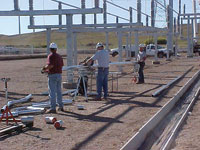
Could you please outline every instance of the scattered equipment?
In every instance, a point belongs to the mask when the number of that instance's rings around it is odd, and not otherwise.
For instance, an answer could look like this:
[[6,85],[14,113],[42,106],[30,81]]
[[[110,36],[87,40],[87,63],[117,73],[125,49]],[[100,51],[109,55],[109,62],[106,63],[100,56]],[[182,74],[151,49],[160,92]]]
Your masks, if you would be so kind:
[[54,117],[45,117],[45,122],[48,124],[53,124],[58,120]]
[[2,78],[0,79],[4,82],[5,86],[5,96],[7,102],[8,96],[7,83],[9,80],[10,82],[10,78]]
[[63,124],[63,121],[61,120],[59,120],[54,123],[54,127],[57,129],[61,128]]
[[10,110],[7,105],[4,105],[1,109],[2,116],[1,117],[0,122],[3,121],[1,120],[5,118],[6,120],[6,124],[8,125],[9,118],[12,118],[15,123],[17,124],[17,122],[13,116]]

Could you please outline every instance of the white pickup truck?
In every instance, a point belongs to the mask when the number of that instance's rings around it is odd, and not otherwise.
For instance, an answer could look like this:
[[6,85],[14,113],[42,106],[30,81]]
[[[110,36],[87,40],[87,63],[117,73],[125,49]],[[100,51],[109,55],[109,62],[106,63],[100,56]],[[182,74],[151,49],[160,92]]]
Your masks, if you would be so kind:
[[[154,44],[150,44],[146,46],[146,54],[149,56],[154,56],[156,51],[155,49],[155,45]],[[160,58],[167,57],[167,49],[158,45],[157,47],[158,51],[157,57],[158,56]],[[171,51],[169,51],[169,56],[173,55],[173,52]]]
[[[146,46],[146,55],[149,56],[154,56],[156,51],[155,50],[155,46],[154,44],[150,44]],[[158,45],[157,47],[158,51],[157,57],[158,56],[160,58],[167,57],[167,49]],[[114,56],[118,55],[119,51],[119,49],[117,48],[113,48],[115,49],[111,49],[110,53],[113,57]],[[134,44],[131,48],[131,55],[132,57],[135,56],[135,51]],[[130,47],[126,47],[126,45],[122,45],[122,51],[129,50],[130,52]],[[173,52],[171,51],[169,51],[169,56],[173,55]]]

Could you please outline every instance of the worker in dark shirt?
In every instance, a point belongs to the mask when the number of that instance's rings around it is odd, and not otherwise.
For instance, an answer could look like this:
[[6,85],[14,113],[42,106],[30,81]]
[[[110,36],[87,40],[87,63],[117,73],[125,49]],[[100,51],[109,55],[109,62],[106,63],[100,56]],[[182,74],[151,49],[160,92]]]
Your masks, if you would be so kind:
[[58,54],[56,53],[57,49],[57,45],[55,43],[51,43],[50,45],[50,49],[51,53],[48,56],[47,61],[47,65],[45,65],[42,69],[43,72],[47,72],[48,74],[48,87],[50,103],[50,109],[45,112],[50,113],[56,113],[56,102],[57,102],[59,106],[58,110],[61,111],[65,111],[63,110],[62,93],[61,85],[62,81],[62,66],[64,65],[62,57]]

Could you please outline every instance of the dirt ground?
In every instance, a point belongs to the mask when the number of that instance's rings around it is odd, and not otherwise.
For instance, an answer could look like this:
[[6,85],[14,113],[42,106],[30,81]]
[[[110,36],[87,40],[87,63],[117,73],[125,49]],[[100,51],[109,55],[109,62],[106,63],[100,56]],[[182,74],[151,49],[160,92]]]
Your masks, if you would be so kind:
[[[168,61],[164,58],[159,60],[160,64],[156,65],[152,65],[153,58],[147,58],[144,74],[145,72],[145,84],[134,84],[132,81],[133,75],[132,66],[125,66],[123,69],[125,73],[118,76],[118,91],[117,88],[117,80],[115,75],[114,78],[114,92],[111,91],[111,83],[112,78],[109,78],[109,100],[98,101],[94,101],[92,97],[89,97],[89,102],[85,102],[84,97],[79,96],[73,105],[64,105],[65,112],[57,112],[57,114],[45,114],[34,115],[34,127],[30,130],[25,131],[21,133],[0,137],[0,150],[5,149],[9,150],[13,149],[20,150],[30,149],[35,150],[39,149],[46,150],[98,150],[115,150],[119,149],[165,104],[169,101],[188,80],[196,73],[199,68],[199,57],[190,58],[186,58],[184,52],[181,57],[175,58],[173,56],[172,61]],[[47,90],[47,77],[40,73],[40,68],[45,64],[46,60],[45,58],[40,58],[36,59],[10,60],[0,62],[0,78],[7,77],[12,78],[8,83],[8,100],[18,99],[24,97],[29,94],[33,94],[31,102],[17,105],[15,106],[20,106],[31,105],[32,102],[40,102],[48,100],[48,96],[40,95]],[[185,150],[195,150],[200,149],[199,143],[200,139],[200,130],[197,131],[200,122],[199,111],[200,104],[198,100],[196,105],[179,135],[174,149]],[[160,96],[158,97],[152,97],[152,94],[163,85],[166,84],[180,75],[184,74],[193,65],[193,69],[186,74],[183,78]],[[44,120],[45,116],[53,116],[64,122],[63,126],[60,130],[56,130],[53,125],[46,124]],[[6,103],[4,92],[4,83],[0,81],[0,107],[4,106]],[[84,105],[85,109],[81,110],[76,109],[78,104]],[[110,71],[117,71],[117,67],[115,66],[110,67]],[[63,72],[63,81],[66,81],[66,72]],[[83,60],[86,56],[84,55],[79,56],[79,60]],[[63,99],[69,99],[70,97],[64,95]],[[93,89],[95,89],[95,85],[93,81]],[[113,61],[118,59],[116,57]]]

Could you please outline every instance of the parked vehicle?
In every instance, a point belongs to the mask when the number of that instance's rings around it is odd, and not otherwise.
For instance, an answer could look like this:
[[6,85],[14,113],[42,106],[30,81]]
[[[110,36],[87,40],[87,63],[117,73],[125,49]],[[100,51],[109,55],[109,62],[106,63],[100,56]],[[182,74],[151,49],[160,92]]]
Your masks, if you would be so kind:
[[[154,56],[156,51],[155,49],[155,45],[154,44],[150,44],[146,46],[146,52],[147,56]],[[163,47],[158,45],[157,48],[158,51],[157,56],[160,58],[167,57],[167,49]],[[169,51],[169,56],[173,55],[173,51]]]
[[[130,50],[130,46],[127,47],[126,45],[122,45],[122,52],[126,51],[130,51],[131,57],[134,57],[135,55],[134,46],[133,44]],[[119,54],[119,48],[115,48],[110,50],[110,55],[112,55],[114,57]]]

